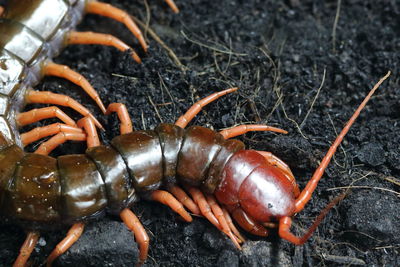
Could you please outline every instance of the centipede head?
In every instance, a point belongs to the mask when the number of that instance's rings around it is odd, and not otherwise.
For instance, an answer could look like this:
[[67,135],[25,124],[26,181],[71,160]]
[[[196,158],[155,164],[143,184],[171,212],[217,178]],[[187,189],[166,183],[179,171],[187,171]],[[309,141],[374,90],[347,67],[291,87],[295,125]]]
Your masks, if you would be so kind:
[[293,216],[295,207],[295,192],[293,184],[286,176],[284,171],[279,168],[268,163],[263,156],[255,151],[249,150],[243,150],[238,152],[232,157],[224,168],[223,179],[215,194],[219,202],[228,206],[240,208],[245,214],[255,222],[260,223],[276,222],[281,218],[287,216]]
[[291,216],[294,214],[295,202],[295,197],[292,189],[292,185],[286,178],[279,169],[273,166],[265,165],[257,168],[246,178],[240,187],[239,192],[240,205],[245,212],[255,220],[261,223],[274,222],[285,216]]

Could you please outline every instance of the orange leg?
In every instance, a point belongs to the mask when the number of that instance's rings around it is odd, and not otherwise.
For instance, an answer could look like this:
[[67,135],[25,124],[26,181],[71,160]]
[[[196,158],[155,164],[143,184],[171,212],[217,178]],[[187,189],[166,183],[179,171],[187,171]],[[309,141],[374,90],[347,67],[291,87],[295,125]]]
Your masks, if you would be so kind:
[[279,168],[285,175],[288,180],[292,183],[294,190],[295,197],[296,197],[300,194],[300,190],[292,172],[291,171],[288,165],[281,160],[270,152],[260,151],[256,151],[260,154],[266,159],[268,163]]
[[84,128],[86,133],[87,133],[87,146],[88,148],[98,146],[100,145],[100,143],[96,128],[96,127],[92,119],[88,117],[84,117],[77,122],[78,126],[79,127]]
[[0,18],[4,12],[4,7],[0,6]]
[[230,88],[216,93],[215,93],[197,102],[182,116],[176,121],[175,125],[176,125],[182,128],[185,128],[190,121],[200,112],[203,107],[221,97],[227,94],[235,91],[239,89],[237,88]]
[[132,132],[133,130],[132,122],[127,109],[125,105],[121,103],[111,103],[107,108],[106,112],[106,116],[113,112],[116,112],[121,123],[120,127],[120,131],[121,135],[124,134]]
[[210,206],[207,202],[202,192],[196,188],[193,187],[189,187],[188,190],[191,195],[193,199],[200,209],[202,215],[208,219],[211,223],[219,229],[221,229],[221,227],[218,220],[214,215],[211,210]]
[[156,190],[151,193],[151,199],[153,200],[161,203],[168,206],[182,217],[185,221],[190,222],[192,221],[192,217],[190,215],[184,208],[182,204],[176,199],[169,192],[161,190]]
[[34,109],[26,112],[21,113],[17,115],[17,122],[19,126],[24,126],[44,119],[57,117],[58,118],[66,124],[72,126],[76,127],[76,124],[74,120],[73,120],[67,115],[57,107],[53,106],[49,107],[47,107],[38,109]]
[[86,134],[82,133],[77,133],[61,132],[59,133],[40,145],[39,148],[34,152],[37,154],[47,155],[58,146],[68,140],[77,141],[85,141],[86,139]]
[[91,32],[77,32],[73,31],[67,34],[67,38],[66,41],[67,45],[74,44],[95,44],[99,45],[112,46],[118,49],[123,52],[130,49],[132,58],[138,63],[141,63],[141,59],[133,49],[119,39],[111,35]]
[[236,237],[232,232],[227,222],[224,214],[222,210],[219,206],[215,199],[212,195],[206,194],[206,199],[211,208],[213,213],[218,220],[223,232],[229,236],[232,241],[238,249],[242,249],[239,243],[241,242],[240,238]]
[[47,62],[43,68],[43,74],[49,76],[54,76],[66,79],[74,83],[84,89],[85,92],[95,101],[104,114],[106,110],[99,96],[95,90],[85,78],[80,74],[71,70],[68,66],[58,64],[51,62]]
[[26,266],[26,264],[34,248],[38,241],[39,237],[39,233],[35,232],[29,232],[20,250],[20,252],[16,260],[13,265],[13,267],[22,267]]
[[[221,231],[228,235],[236,246],[240,249],[240,246],[236,238],[230,230],[225,219],[221,209],[219,208],[214,199],[214,201],[209,197],[208,201],[203,193],[198,189],[193,187],[189,187],[188,190],[191,195],[196,203],[199,207],[202,214],[205,217],[215,226]],[[216,212],[216,215],[213,213]]]
[[61,132],[68,133],[83,133],[82,129],[78,128],[68,125],[60,123],[56,123],[42,127],[38,127],[28,132],[21,134],[21,140],[23,145],[25,146],[31,143],[48,136],[54,135]]
[[284,217],[279,220],[279,236],[284,239],[288,241],[297,245],[301,245],[305,243],[316,229],[330,210],[346,197],[347,193],[344,193],[339,195],[329,202],[327,206],[322,210],[313,223],[304,234],[300,237],[295,236],[290,232],[290,228],[292,223],[292,219],[288,216]]
[[147,45],[141,32],[137,26],[130,17],[128,13],[109,4],[99,2],[95,1],[89,1],[86,6],[86,12],[103,16],[111,18],[120,22],[124,24],[133,34],[138,40],[145,52],[147,52],[148,45]]
[[73,109],[84,116],[88,116],[92,118],[95,123],[99,128],[104,129],[100,123],[86,108],[76,101],[70,97],[65,95],[52,93],[53,92],[43,91],[28,90],[25,97],[27,103],[31,103],[50,104],[65,106],[69,107]]
[[78,240],[82,233],[84,229],[84,223],[80,222],[76,223],[71,227],[66,236],[56,247],[47,258],[46,267],[50,267],[55,259],[57,258],[64,253]]
[[[201,212],[198,206],[193,201],[179,186],[173,185],[168,188],[168,192],[169,190],[178,200],[180,202],[193,213],[200,216]],[[225,221],[220,222],[221,220],[217,217],[216,217],[219,222],[221,225],[226,222],[228,226],[227,228],[231,229],[234,233],[239,239],[240,241],[244,241],[244,239],[240,234],[239,232],[233,224],[231,219],[229,215],[226,210],[222,209],[223,214],[225,218]],[[211,210],[213,210],[214,214],[219,214],[219,207],[215,200],[216,199],[212,200],[208,199],[212,196],[207,196],[207,201],[206,201],[210,206]],[[197,194],[197,191],[193,193]],[[215,203],[216,205],[213,204]]]
[[179,13],[179,9],[178,8],[174,2],[173,0],[165,0],[165,1],[170,7],[173,11],[175,13]]
[[241,234],[234,224],[228,211],[224,208],[222,208],[222,211],[227,222],[229,227],[234,234],[242,241],[240,242],[245,242],[246,240]]
[[300,195],[296,200],[295,205],[295,213],[296,213],[302,210],[306,204],[311,198],[311,196],[329,163],[341,142],[353,124],[360,113],[376,90],[390,74],[390,70],[384,77],[380,79],[378,83],[374,86],[359,106],[346,124],[345,126],[329,149],[327,153],[322,160],[319,166],[314,173],[312,177],[303,190]]
[[147,259],[149,244],[149,238],[143,226],[140,222],[136,215],[130,210],[130,209],[126,208],[125,209],[121,211],[120,216],[122,220],[125,224],[134,234],[135,239],[139,246],[139,261],[138,265],[142,265],[145,261]]
[[224,136],[225,139],[227,139],[244,134],[251,131],[269,131],[287,134],[287,131],[278,128],[265,125],[249,124],[251,125],[242,125],[238,126],[225,130],[219,132],[220,134]]
[[178,200],[180,202],[188,209],[194,214],[199,215],[201,214],[199,208],[193,201],[186,193],[185,191],[178,186],[177,185],[173,185],[168,187],[168,191],[174,195]]

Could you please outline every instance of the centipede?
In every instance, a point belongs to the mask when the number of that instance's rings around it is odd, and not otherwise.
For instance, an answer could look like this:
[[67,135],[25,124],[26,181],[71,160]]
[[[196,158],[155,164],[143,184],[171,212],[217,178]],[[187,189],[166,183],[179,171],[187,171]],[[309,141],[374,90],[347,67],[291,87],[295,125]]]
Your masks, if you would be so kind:
[[[51,266],[54,261],[74,244],[84,232],[86,221],[108,214],[117,215],[132,232],[139,246],[139,265],[146,261],[150,244],[150,240],[138,217],[130,208],[141,199],[153,200],[168,206],[186,221],[191,223],[193,214],[202,216],[232,240],[233,244],[239,249],[245,240],[236,225],[253,235],[264,237],[269,234],[269,228],[276,228],[280,237],[296,245],[302,245],[309,239],[330,208],[340,200],[335,200],[322,211],[303,236],[298,237],[291,232],[292,217],[304,209],[336,150],[373,94],[389,75],[384,76],[370,91],[351,117],[330,148],[304,189],[300,190],[288,165],[270,152],[247,150],[243,142],[233,138],[252,131],[269,131],[286,135],[286,130],[266,125],[241,125],[218,132],[201,126],[187,126],[203,107],[223,96],[238,91],[236,87],[217,92],[197,102],[174,123],[164,123],[151,130],[134,130],[127,108],[123,103],[112,103],[106,108],[95,91],[85,78],[67,67],[55,64],[50,60],[60,53],[63,46],[71,44],[101,44],[113,46],[123,51],[129,51],[136,62],[141,61],[137,54],[123,42],[112,36],[93,33],[78,33],[73,30],[86,12],[111,17],[125,24],[137,38],[143,50],[147,52],[147,45],[140,31],[125,12],[112,6],[95,1],[64,1],[36,0],[23,7],[16,1],[10,1],[2,13],[0,23],[1,44],[0,57],[0,112],[0,215],[29,232],[13,266],[25,266],[38,240],[41,232],[54,227],[70,227],[67,235],[47,257],[46,265]],[[120,134],[112,139],[110,145],[102,145],[98,137],[97,128],[104,129],[99,121],[83,106],[68,96],[32,90],[45,74],[66,78],[82,87],[105,114],[117,113],[120,123]],[[56,147],[68,140],[87,141],[87,151],[83,154],[62,155],[55,158],[49,155]],[[76,122],[55,106],[22,112],[26,103],[50,104],[71,107],[84,117]],[[56,117],[63,122],[36,128],[23,134],[19,134],[19,127],[50,117]],[[51,137],[41,144],[34,153],[24,152],[24,147],[45,137]],[[50,14],[43,12],[52,4],[59,13]],[[179,11],[172,1],[166,1],[174,11]]]

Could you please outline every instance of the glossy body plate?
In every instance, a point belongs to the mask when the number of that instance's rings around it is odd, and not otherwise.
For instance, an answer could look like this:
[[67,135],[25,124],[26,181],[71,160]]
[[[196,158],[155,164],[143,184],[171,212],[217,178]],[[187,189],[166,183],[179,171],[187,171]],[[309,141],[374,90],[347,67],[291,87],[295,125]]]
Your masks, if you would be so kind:
[[289,214],[293,214],[295,197],[293,191],[293,185],[277,167],[269,164],[264,157],[255,151],[251,150],[243,150],[235,153],[230,159],[224,168],[219,186],[215,192],[216,197],[220,203],[233,207],[241,207],[246,215],[259,222],[265,222],[276,221]]
[[85,218],[95,216],[103,210],[107,204],[107,198],[105,186],[101,176],[94,163],[85,154],[78,154],[76,155],[67,155],[58,157],[57,162],[59,170],[61,189],[61,203],[63,211],[63,215],[66,220],[70,222],[76,221]]
[[13,196],[9,199],[7,207],[9,216],[13,217],[19,220],[33,221],[38,222],[45,222],[60,221],[61,217],[60,196],[61,190],[57,168],[57,160],[51,157],[37,154],[26,153],[24,157],[16,164],[16,168],[14,172],[14,178],[9,187],[9,193]]
[[160,142],[157,134],[153,131],[136,131],[131,133],[115,137],[111,142],[112,146],[121,154],[128,168],[132,180],[136,189],[141,192],[158,188],[161,184],[163,176],[162,157],[162,152]]
[[15,55],[21,59],[25,63],[29,65],[35,60],[43,49],[44,44],[44,40],[40,36],[30,29],[21,23],[14,21],[1,19],[0,22],[0,34],[2,37],[0,43],[0,47]]
[[24,153],[18,145],[13,144],[13,145],[3,147],[0,152],[0,214],[8,217],[9,215],[6,210],[12,200],[14,196],[14,192],[10,192],[10,186],[13,181],[14,177],[14,173],[18,162],[24,157]]
[[5,50],[0,49],[0,94],[8,97],[12,97],[25,77],[24,72],[25,64],[21,59],[16,56]]
[[237,151],[244,150],[245,146],[243,142],[234,139],[230,139],[225,141],[220,150],[212,162],[211,162],[207,177],[202,184],[202,188],[205,192],[210,193],[214,193],[222,178],[222,175],[224,168],[229,160]]
[[45,40],[49,40],[60,27],[62,22],[67,14],[69,6],[69,2],[62,0],[25,0],[23,5],[20,1],[9,1],[4,18],[19,22],[26,26],[39,35]]
[[86,153],[96,165],[102,177],[104,182],[108,200],[108,210],[113,213],[118,213],[122,209],[126,207],[136,199],[135,190],[131,181],[129,175],[126,165],[120,154],[111,147],[107,146],[98,146],[87,149]]
[[184,141],[178,157],[177,172],[178,176],[186,183],[196,186],[199,186],[206,177],[209,168],[211,163],[221,148],[221,146],[224,142],[223,136],[207,128],[196,126],[192,126],[187,129],[184,137]]
[[163,161],[164,177],[172,182],[173,179],[175,181],[177,163],[178,161],[178,155],[182,145],[185,132],[185,130],[179,127],[172,124],[160,124],[155,130],[159,137],[162,150],[163,154]]

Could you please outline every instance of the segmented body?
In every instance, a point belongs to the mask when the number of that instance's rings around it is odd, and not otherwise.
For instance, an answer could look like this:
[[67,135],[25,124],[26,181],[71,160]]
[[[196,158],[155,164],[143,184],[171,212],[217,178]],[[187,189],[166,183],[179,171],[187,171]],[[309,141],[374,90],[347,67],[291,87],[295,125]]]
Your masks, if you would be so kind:
[[[0,133],[2,137],[1,153],[0,208],[2,216],[14,218],[18,221],[43,222],[71,222],[98,215],[106,206],[112,211],[117,212],[137,198],[135,192],[156,188],[161,184],[162,173],[157,172],[156,176],[137,178],[139,180],[144,179],[144,184],[130,178],[121,154],[111,147],[103,147],[94,149],[86,155],[72,156],[65,156],[55,159],[47,156],[24,152],[15,116],[24,108],[26,92],[40,81],[44,75],[42,69],[46,62],[57,56],[64,47],[66,35],[74,29],[84,15],[88,0],[30,0],[23,4],[18,1],[9,1],[6,11],[0,18],[0,85]],[[76,166],[80,166],[89,178],[83,182],[81,178],[74,177]],[[81,196],[68,193],[80,188],[86,190]],[[104,162],[96,158],[96,154],[105,152],[107,157]],[[119,171],[117,177],[114,170],[108,170],[107,164],[114,164]],[[27,223],[33,228],[40,228],[40,224]],[[148,149],[161,151],[161,146]],[[151,145],[159,144],[154,137]],[[85,202],[85,197],[95,197]],[[146,134],[150,136],[156,134],[152,132]],[[154,167],[162,169],[162,165]],[[146,162],[140,165],[146,166]]]
[[19,1],[9,1],[9,5],[4,15],[0,19],[0,131],[5,135],[19,145],[21,145],[20,137],[15,119],[17,113],[21,111],[25,103],[24,98],[26,91],[37,84],[41,80],[43,76],[42,68],[46,61],[50,60],[59,54],[63,48],[65,43],[65,35],[77,26],[84,14],[86,0],[30,0],[23,4]]
[[[138,131],[115,137],[111,142],[112,146],[101,146],[89,148],[85,154],[60,156],[56,159],[47,156],[23,152],[17,145],[8,143],[3,139],[1,144],[0,187],[0,206],[3,214],[30,228],[47,229],[55,223],[71,223],[99,215],[106,211],[117,214],[143,196],[169,183],[176,183],[175,178],[186,184],[201,187],[207,192],[214,193],[222,178],[244,181],[258,167],[266,160],[261,157],[248,164],[246,172],[233,173],[232,168],[239,168],[236,161],[245,153],[252,153],[245,150],[242,142],[237,140],[226,140],[219,134],[207,128],[196,126],[191,127],[186,130],[171,124],[162,124],[153,131]],[[282,201],[282,206],[272,209],[277,212],[269,216],[279,216],[293,209],[294,193],[292,201]],[[281,183],[274,182],[277,193],[290,191],[290,182],[283,177]],[[222,199],[230,196],[219,189],[216,193]],[[230,204],[236,200],[230,199],[222,201]],[[231,156],[233,164],[227,164]],[[243,191],[238,189],[237,196]]]
[[[130,224],[135,215],[128,208],[141,197],[152,197],[159,187],[178,184],[194,188],[198,187],[210,197],[204,202],[216,203],[210,195],[214,195],[218,201],[244,229],[254,234],[266,236],[268,232],[264,227],[279,227],[279,236],[295,244],[303,244],[317,227],[326,211],[320,216],[302,237],[296,237],[290,232],[291,216],[304,208],[334,153],[360,112],[384,78],[374,87],[350,119],[329,150],[306,187],[301,193],[289,168],[271,153],[245,150],[242,142],[228,139],[248,131],[241,129],[222,135],[207,128],[196,126],[184,129],[187,123],[206,105],[221,95],[210,96],[206,101],[197,103],[175,124],[162,124],[152,131],[135,131],[115,137],[111,142],[111,146],[91,145],[85,154],[61,156],[57,158],[26,152],[21,148],[24,144],[18,131],[16,117],[24,105],[26,92],[42,78],[43,65],[62,50],[66,34],[70,32],[82,18],[87,2],[78,0],[32,0],[29,5],[21,5],[16,1],[11,1],[10,8],[0,20],[0,83],[0,215],[10,219],[30,230],[26,244],[38,239],[35,231],[65,224],[73,224],[74,233],[68,233],[66,239],[79,236],[84,226],[78,222],[98,216],[107,212],[119,214],[129,229],[135,231],[135,238],[144,233],[137,224]],[[214,216],[201,206],[203,199],[196,201],[194,193],[190,192],[204,216],[230,237],[235,244],[243,240],[232,224],[227,226],[229,214],[225,213],[216,205],[220,212],[212,210]],[[16,262],[24,265],[33,248],[25,244]],[[147,256],[148,241],[147,234],[140,242],[140,261],[144,262]],[[48,265],[63,252],[56,248],[48,258]],[[183,217],[187,212],[178,212],[179,208],[170,197],[168,204]],[[237,90],[232,88],[224,91],[222,95]],[[126,127],[129,115],[121,120]],[[47,12],[52,5],[55,12]],[[188,222],[192,218],[187,214]],[[267,131],[272,129],[264,127]]]
[[[0,96],[0,131],[4,136],[1,154],[3,158],[1,178],[1,211],[5,216],[17,219],[17,221],[55,222],[60,221],[70,223],[100,214],[107,207],[112,213],[117,213],[137,198],[136,192],[144,193],[159,188],[164,181],[175,182],[175,172],[183,183],[193,186],[201,186],[207,193],[213,193],[218,186],[224,166],[229,158],[238,150],[244,150],[242,142],[232,140],[226,141],[216,132],[199,127],[185,130],[175,126],[161,126],[153,132],[135,132],[127,136],[123,135],[113,140],[113,147],[90,148],[86,155],[67,155],[54,159],[48,156],[26,153],[21,148],[21,139],[15,119],[17,113],[23,108],[25,92],[38,83],[43,76],[42,68],[45,63],[57,55],[63,47],[66,34],[75,28],[84,15],[86,0],[31,0],[28,4],[22,5],[17,1],[10,1],[7,9],[0,21],[0,35],[5,37],[0,40],[0,75],[1,79]],[[238,188],[230,188],[229,193],[239,193]],[[237,202],[227,199],[224,203],[233,205]],[[293,191],[293,185],[289,182],[289,191]],[[222,201],[225,194],[217,194]],[[33,224],[33,228],[40,227],[40,224]],[[248,173],[239,179],[247,178]],[[266,164],[263,158],[260,163]]]

